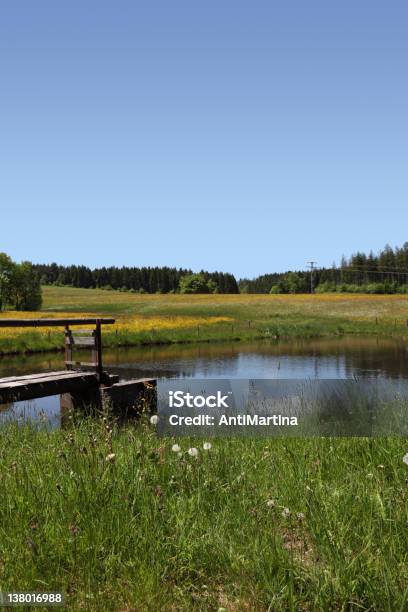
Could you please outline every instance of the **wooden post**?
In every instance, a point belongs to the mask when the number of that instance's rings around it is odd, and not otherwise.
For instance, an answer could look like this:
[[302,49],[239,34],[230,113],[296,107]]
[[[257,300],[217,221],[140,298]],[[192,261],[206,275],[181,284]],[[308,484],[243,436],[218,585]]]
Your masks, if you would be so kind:
[[71,363],[73,360],[72,340],[71,333],[70,328],[69,330],[69,325],[65,325],[65,368],[68,369],[72,369],[72,365]]
[[99,318],[96,322],[95,336],[96,356],[97,357],[96,362],[96,372],[100,383],[101,382],[103,375],[102,352],[101,324]]
[[97,366],[98,360],[97,345],[96,334],[96,330],[93,330],[92,333],[93,346],[92,347],[92,361],[95,365],[95,369]]

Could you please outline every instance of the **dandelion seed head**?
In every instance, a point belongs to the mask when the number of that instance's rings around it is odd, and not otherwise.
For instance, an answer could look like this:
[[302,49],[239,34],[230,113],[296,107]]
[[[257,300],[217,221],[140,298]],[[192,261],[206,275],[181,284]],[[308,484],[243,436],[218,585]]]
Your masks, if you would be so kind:
[[408,453],[406,453],[403,457],[402,459],[404,463],[404,464],[408,465]]
[[176,453],[179,453],[181,451],[181,447],[177,444],[173,444],[171,448],[172,451]]
[[212,444],[209,442],[205,442],[203,445],[203,449],[206,450],[210,450],[212,448]]
[[158,416],[156,415],[152,415],[150,418],[150,422],[152,425],[156,425],[158,422]]
[[291,513],[289,509],[290,508],[285,507],[282,512],[282,516],[286,518],[290,516],[291,514]]
[[198,449],[194,447],[188,449],[188,454],[193,457],[197,457],[198,455]]
[[110,463],[113,463],[115,460],[116,459],[116,455],[113,453],[111,453],[106,456],[106,461]]
[[275,505],[275,501],[272,499],[268,499],[266,503],[267,506],[270,507],[274,507]]

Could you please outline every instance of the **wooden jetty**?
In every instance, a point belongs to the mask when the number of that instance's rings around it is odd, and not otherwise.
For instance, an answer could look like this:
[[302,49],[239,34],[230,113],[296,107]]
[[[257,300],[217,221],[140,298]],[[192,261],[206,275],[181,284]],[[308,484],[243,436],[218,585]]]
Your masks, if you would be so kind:
[[[22,401],[53,395],[61,395],[65,407],[70,403],[74,405],[89,403],[96,405],[101,403],[106,397],[113,406],[123,408],[125,402],[132,402],[145,390],[146,386],[155,386],[155,382],[152,378],[119,382],[119,376],[110,374],[103,369],[101,326],[108,324],[114,324],[116,319],[110,318],[41,318],[39,319],[0,319],[0,327],[42,327],[59,326],[64,328],[65,342],[65,370],[52,372],[0,378],[0,404]],[[74,359],[74,352],[76,348],[89,348],[92,354],[91,361],[84,362]],[[94,325],[93,329],[70,329],[74,326]]]
[[27,400],[52,395],[57,395],[65,393],[78,393],[93,388],[97,389],[99,385],[98,379],[94,373],[67,371],[55,371],[16,377],[0,378],[0,403],[8,403]]

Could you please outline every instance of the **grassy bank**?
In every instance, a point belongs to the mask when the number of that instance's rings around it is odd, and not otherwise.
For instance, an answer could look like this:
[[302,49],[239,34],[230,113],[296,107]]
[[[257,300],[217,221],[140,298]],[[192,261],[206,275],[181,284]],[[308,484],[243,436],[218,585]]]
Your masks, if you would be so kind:
[[[216,610],[223,607],[227,610],[406,610],[408,601],[406,552],[408,548],[407,515],[407,486],[408,468],[401,459],[407,451],[407,442],[397,439],[213,440],[211,450],[203,450],[202,442],[180,439],[181,453],[173,452],[171,439],[157,439],[150,424],[110,431],[103,421],[84,421],[67,430],[38,432],[11,424],[3,428],[0,440],[0,460],[2,479],[2,502],[0,506],[0,590],[65,590],[70,609],[111,610]],[[193,445],[198,448],[198,457],[191,457],[187,451]]]
[[[145,295],[90,289],[79,289],[64,287],[43,287],[44,301],[43,310],[38,313],[2,313],[0,317],[43,316],[110,315],[116,317],[117,325],[104,331],[104,345],[109,346],[205,341],[244,340],[267,338],[329,336],[352,333],[408,336],[408,296],[396,295],[356,295],[334,294],[310,295]],[[2,353],[38,351],[62,348],[62,333],[54,328],[37,330],[0,328],[0,349]]]

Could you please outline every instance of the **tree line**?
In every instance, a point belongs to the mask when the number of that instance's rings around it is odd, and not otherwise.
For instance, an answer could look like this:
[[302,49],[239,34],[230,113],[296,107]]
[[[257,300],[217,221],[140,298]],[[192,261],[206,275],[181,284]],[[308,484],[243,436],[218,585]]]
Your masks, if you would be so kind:
[[386,293],[408,293],[408,241],[401,247],[393,248],[387,244],[378,254],[358,252],[347,258],[343,256],[339,266],[334,265],[329,268],[318,268],[313,271],[313,279],[310,271],[289,271],[281,273],[264,274],[254,279],[240,279],[239,288],[241,293],[306,293],[312,290],[320,293],[327,292]]
[[201,271],[195,274],[189,269],[170,267],[103,267],[92,269],[86,266],[49,264],[33,264],[28,261],[17,264],[5,253],[0,253],[0,310],[11,308],[18,310],[38,310],[41,306],[41,285],[66,285],[81,288],[98,288],[146,293],[300,293],[317,292],[408,293],[408,241],[401,247],[393,248],[387,244],[378,254],[357,252],[349,258],[343,257],[339,266],[334,265],[329,268],[316,268],[313,272],[300,270],[266,274],[253,279],[242,278],[238,283],[231,273]]
[[0,253],[0,310],[11,309],[24,311],[35,310],[39,309],[42,304],[40,278],[31,262],[27,261],[17,264],[5,253]]
[[[193,275],[192,270],[172,267],[104,267],[92,269],[85,266],[64,266],[54,263],[49,264],[36,264],[34,267],[41,280],[41,284],[48,285],[66,285],[83,288],[99,288],[138,292],[143,293],[176,293],[187,286],[186,281],[181,282],[183,278]],[[201,292],[239,293],[237,281],[232,274],[221,272],[208,272],[203,270],[198,274],[204,283],[196,283],[192,282],[192,286],[198,286]]]

